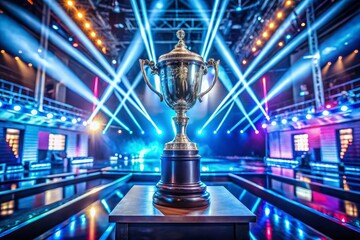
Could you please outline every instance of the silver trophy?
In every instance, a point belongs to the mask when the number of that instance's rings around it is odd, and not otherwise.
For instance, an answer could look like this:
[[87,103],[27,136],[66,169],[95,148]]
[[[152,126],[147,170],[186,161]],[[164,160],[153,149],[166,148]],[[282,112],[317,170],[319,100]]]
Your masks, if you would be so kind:
[[[157,191],[154,195],[153,199],[155,204],[170,207],[178,207],[182,208],[207,206],[210,201],[210,196],[206,189],[206,185],[200,181],[200,158],[197,145],[188,138],[186,134],[186,129],[189,118],[186,116],[186,112],[195,105],[197,98],[201,102],[203,96],[209,92],[214,86],[218,78],[218,73],[219,61],[210,58],[206,63],[201,56],[188,50],[184,41],[185,31],[179,30],[176,34],[179,39],[179,41],[173,50],[167,54],[161,55],[157,65],[152,61],[140,59],[140,65],[146,83],[152,91],[160,97],[161,102],[164,98],[167,105],[176,111],[176,116],[172,118],[176,127],[176,134],[174,139],[170,142],[166,143],[161,158],[161,179],[157,184]],[[153,75],[159,75],[161,84],[161,94],[152,86],[147,77],[144,68],[145,64],[150,67]],[[208,73],[208,67],[213,67],[215,71],[215,75],[210,87],[201,93],[202,77]]]

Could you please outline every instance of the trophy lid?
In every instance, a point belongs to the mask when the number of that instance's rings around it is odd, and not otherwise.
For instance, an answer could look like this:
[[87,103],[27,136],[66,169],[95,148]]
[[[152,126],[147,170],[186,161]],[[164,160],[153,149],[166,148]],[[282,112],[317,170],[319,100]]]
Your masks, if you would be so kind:
[[181,29],[177,31],[176,36],[177,36],[179,40],[175,47],[171,52],[161,55],[158,62],[160,63],[164,61],[170,61],[187,60],[191,60],[198,61],[204,63],[203,59],[199,54],[189,51],[183,39],[184,39],[185,35],[185,31]]

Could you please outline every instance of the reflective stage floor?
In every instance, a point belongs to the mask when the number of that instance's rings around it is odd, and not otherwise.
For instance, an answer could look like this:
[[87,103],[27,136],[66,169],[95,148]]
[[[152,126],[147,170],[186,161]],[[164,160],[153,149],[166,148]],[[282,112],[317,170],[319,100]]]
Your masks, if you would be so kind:
[[[2,176],[0,198],[1,207],[0,218],[0,238],[20,239],[16,237],[27,233],[29,238],[46,239],[115,239],[115,224],[108,222],[108,215],[133,185],[155,185],[159,179],[160,171],[159,160],[138,160],[120,160],[115,162],[99,161],[89,165],[75,165],[67,169],[59,167],[47,171],[27,172]],[[360,236],[360,222],[358,211],[360,204],[359,198],[360,178],[356,175],[345,175],[334,172],[318,172],[307,169],[297,169],[274,167],[265,167],[261,161],[256,161],[233,159],[202,159],[202,180],[209,186],[224,186],[257,216],[257,222],[250,224],[250,239],[324,239],[337,238],[340,234],[347,239],[357,239],[353,236]]]

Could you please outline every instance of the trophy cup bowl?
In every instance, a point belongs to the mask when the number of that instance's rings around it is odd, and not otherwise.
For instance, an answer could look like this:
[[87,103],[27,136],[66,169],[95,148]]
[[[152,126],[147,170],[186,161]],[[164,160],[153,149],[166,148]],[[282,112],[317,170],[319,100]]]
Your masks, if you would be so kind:
[[[177,35],[179,41],[174,50],[161,56],[157,65],[152,61],[139,59],[141,70],[146,83],[153,92],[159,96],[160,101],[165,100],[166,104],[177,113],[173,119],[176,129],[176,134],[174,139],[170,142],[166,143],[161,158],[161,179],[157,184],[157,191],[153,196],[154,204],[163,206],[184,208],[199,207],[207,206],[210,201],[210,196],[206,189],[206,185],[200,181],[200,158],[196,143],[190,141],[186,134],[186,127],[189,118],[186,116],[186,112],[195,105],[197,98],[201,102],[203,96],[209,92],[214,86],[218,78],[218,69],[219,61],[210,58],[206,63],[201,56],[188,50],[183,39],[186,33],[182,30],[178,30]],[[146,64],[150,67],[153,75],[160,75],[161,93],[156,90],[151,84],[148,79],[144,67]],[[215,75],[210,87],[201,93],[202,77],[208,73],[208,67],[213,67],[215,71]]]

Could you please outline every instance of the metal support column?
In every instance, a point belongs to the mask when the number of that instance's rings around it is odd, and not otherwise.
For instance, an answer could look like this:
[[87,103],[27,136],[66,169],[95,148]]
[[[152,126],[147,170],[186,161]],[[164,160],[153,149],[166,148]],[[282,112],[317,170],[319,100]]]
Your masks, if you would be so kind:
[[324,96],[323,84],[322,79],[320,63],[320,53],[318,47],[318,42],[317,35],[316,31],[312,29],[312,26],[315,21],[315,15],[313,3],[312,2],[306,11],[307,23],[309,50],[310,54],[313,56],[312,61],[312,72],[313,78],[314,92],[316,108],[318,110],[322,108],[325,105]]
[[[41,34],[40,39],[39,54],[41,54],[44,61],[46,60],[48,47],[48,39],[49,31],[50,17],[51,13],[50,12],[50,8],[48,5],[44,3],[43,7],[42,22]],[[37,69],[36,79],[35,94],[35,98],[38,104],[39,111],[43,111],[43,104],[45,85],[46,74],[46,70],[44,66],[40,64]]]

